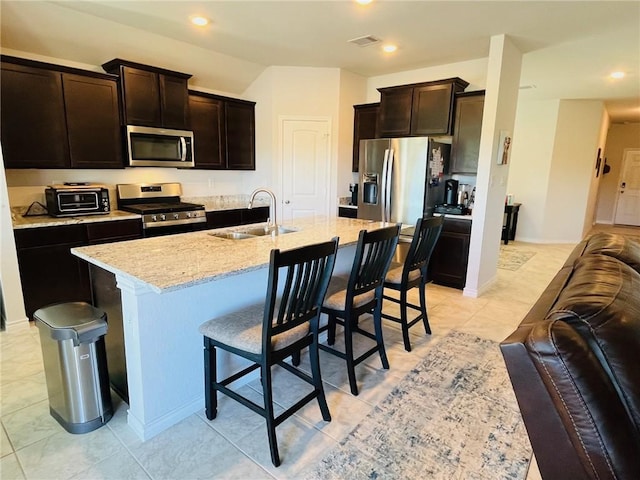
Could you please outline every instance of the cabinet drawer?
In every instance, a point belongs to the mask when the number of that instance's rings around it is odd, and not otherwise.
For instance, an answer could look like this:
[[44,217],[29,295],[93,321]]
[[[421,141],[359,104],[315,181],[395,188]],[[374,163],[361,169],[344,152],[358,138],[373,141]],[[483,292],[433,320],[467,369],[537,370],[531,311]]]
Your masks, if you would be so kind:
[[114,221],[109,221],[94,223],[90,223],[86,224],[88,242],[93,244],[119,240],[124,240],[142,238],[142,227],[141,220],[135,219],[130,220]]
[[46,227],[14,230],[17,249],[21,249],[45,246],[50,245],[60,245],[75,244],[79,245],[86,244],[87,239],[85,225],[71,225],[65,226]]

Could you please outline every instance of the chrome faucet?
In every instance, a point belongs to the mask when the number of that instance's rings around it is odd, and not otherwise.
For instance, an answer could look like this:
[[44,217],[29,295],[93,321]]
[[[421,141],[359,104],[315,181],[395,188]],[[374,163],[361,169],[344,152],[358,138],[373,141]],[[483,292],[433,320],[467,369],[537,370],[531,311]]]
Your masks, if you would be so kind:
[[270,231],[277,232],[277,227],[276,199],[275,194],[271,190],[264,188],[258,188],[252,192],[248,205],[248,209],[252,209],[254,200],[257,194],[262,192],[267,193],[270,197],[270,215],[267,221],[268,224],[265,230]]

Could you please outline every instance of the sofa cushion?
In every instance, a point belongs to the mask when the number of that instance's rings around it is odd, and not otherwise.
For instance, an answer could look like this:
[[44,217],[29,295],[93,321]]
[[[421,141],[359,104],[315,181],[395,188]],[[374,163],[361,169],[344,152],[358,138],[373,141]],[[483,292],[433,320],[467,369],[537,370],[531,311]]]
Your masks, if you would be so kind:
[[594,253],[606,255],[613,257],[632,267],[635,271],[640,273],[640,243],[639,243],[621,235],[601,232],[593,235],[588,240],[583,253],[585,255]]
[[628,420],[634,424],[637,433],[640,438],[640,274],[624,263],[610,256],[592,254],[581,257],[574,265],[574,272],[546,318],[553,321],[563,321],[572,326],[585,341],[603,367],[617,391],[627,412]]

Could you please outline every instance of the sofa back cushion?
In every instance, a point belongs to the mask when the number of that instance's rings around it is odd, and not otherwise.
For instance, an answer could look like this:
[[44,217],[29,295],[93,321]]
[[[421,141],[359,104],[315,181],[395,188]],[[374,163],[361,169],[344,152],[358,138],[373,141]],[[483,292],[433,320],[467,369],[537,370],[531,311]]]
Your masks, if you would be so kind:
[[598,360],[602,365],[622,400],[629,417],[640,436],[640,273],[618,260],[608,255],[585,255],[575,262],[573,274],[546,318],[550,320],[563,321],[572,326],[586,342]]
[[623,236],[610,233],[601,232],[593,235],[587,241],[583,254],[585,255],[595,253],[611,256],[619,260],[633,268],[636,272],[640,273],[640,243]]

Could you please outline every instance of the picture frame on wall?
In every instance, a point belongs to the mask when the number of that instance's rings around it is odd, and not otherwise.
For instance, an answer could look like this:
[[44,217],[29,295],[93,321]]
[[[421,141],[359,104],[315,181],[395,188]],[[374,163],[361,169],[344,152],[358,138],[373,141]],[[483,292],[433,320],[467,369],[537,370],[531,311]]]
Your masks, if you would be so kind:
[[501,129],[498,146],[498,150],[496,162],[500,165],[504,165],[508,164],[512,147],[512,136],[510,131],[502,130]]

